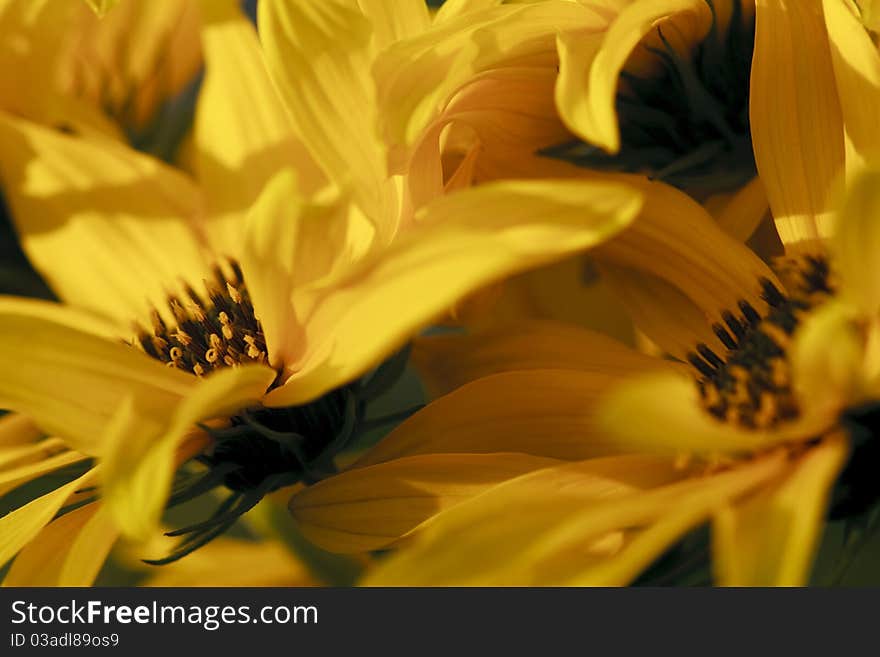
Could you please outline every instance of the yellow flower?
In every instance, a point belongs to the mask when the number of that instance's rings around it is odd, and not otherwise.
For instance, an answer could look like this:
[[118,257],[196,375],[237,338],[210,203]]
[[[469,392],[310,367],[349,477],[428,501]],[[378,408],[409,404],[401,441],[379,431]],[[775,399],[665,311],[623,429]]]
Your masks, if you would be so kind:
[[[357,423],[365,391],[356,381],[464,295],[496,279],[590,247],[624,228],[640,209],[641,193],[620,184],[571,180],[505,181],[434,197],[415,209],[404,192],[419,172],[386,173],[386,148],[375,127],[376,88],[370,72],[382,40],[419,25],[428,13],[416,11],[412,24],[378,2],[363,14],[345,3],[317,1],[260,3],[261,32],[269,66],[266,72],[254,29],[231,3],[207,2],[202,35],[207,73],[196,114],[197,180],[111,140],[63,134],[8,114],[0,114],[0,175],[25,251],[64,305],[0,298],[0,406],[32,419],[44,434],[98,463],[91,470],[0,519],[0,562],[66,541],[70,548],[56,556],[58,583],[90,582],[118,533],[145,539],[154,531],[167,501],[223,480],[234,492],[216,517],[194,529],[187,549],[216,535],[273,488],[321,476]],[[209,467],[205,479],[173,492],[176,466],[196,455]],[[4,462],[4,475],[25,481],[33,473]],[[37,459],[40,474],[55,467]],[[27,449],[47,450],[45,440]]]
[[[293,497],[293,514],[309,517],[313,505],[332,503],[316,536],[329,546],[344,548],[346,536],[386,544],[415,533],[412,541],[365,579],[371,584],[626,584],[691,529],[711,520],[715,581],[738,585],[795,585],[805,583],[829,505],[835,518],[860,514],[880,497],[868,460],[876,453],[876,404],[879,394],[877,255],[878,174],[875,169],[858,172],[863,157],[871,158],[878,134],[865,120],[877,94],[878,50],[847,5],[829,0],[824,3],[757,3],[756,60],[783,53],[751,86],[756,157],[776,222],[789,253],[777,263],[778,276],[725,234],[708,232],[712,220],[691,210],[674,217],[692,227],[650,252],[631,250],[642,219],[594,252],[647,277],[629,286],[623,299],[644,331],[675,359],[653,358],[578,328],[538,323],[487,334],[423,339],[416,352],[437,393],[447,393],[392,433],[353,470]],[[486,468],[534,459],[521,473],[468,499],[426,486],[413,464],[441,453],[452,463],[480,456]],[[717,284],[725,275],[743,280],[745,271],[754,272],[736,301],[723,301]],[[399,486],[360,487],[379,468],[396,471]],[[847,171],[846,202],[834,206],[833,178]],[[408,502],[414,491],[435,493],[431,502]],[[810,68],[796,55],[811,42]],[[407,523],[392,524],[391,513],[412,513]],[[356,517],[357,508],[369,510],[369,521]],[[719,264],[735,250],[735,264]],[[811,106],[796,112],[795,101]]]

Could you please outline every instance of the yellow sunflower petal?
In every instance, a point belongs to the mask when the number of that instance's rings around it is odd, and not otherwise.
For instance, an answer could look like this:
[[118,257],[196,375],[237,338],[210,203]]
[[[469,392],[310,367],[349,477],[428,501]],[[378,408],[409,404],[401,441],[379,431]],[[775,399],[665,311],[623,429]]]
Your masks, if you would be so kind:
[[415,530],[420,524],[442,510],[459,503],[502,481],[558,463],[554,460],[522,454],[433,454],[414,456],[344,472],[309,487],[294,495],[290,502],[290,509],[304,535],[322,548],[336,552],[359,552],[386,547]]
[[102,17],[117,4],[118,4],[119,0],[85,0],[86,3],[94,10],[97,15]]
[[709,479],[686,480],[687,471],[677,470],[670,459],[636,455],[594,460],[548,468],[513,479],[436,516],[409,546],[372,571],[364,583],[371,585],[509,585],[624,584],[677,536],[666,530],[667,543],[637,538],[619,553],[613,550],[603,558],[590,558],[597,544],[617,531],[671,526],[671,519],[687,516],[690,523],[678,522],[680,532],[708,515],[728,498],[741,494],[780,470],[781,458],[749,466]]
[[710,17],[708,5],[702,0],[638,0],[624,9],[604,33],[585,34],[579,31],[561,33],[558,42],[560,62],[560,72],[556,90],[556,99],[561,117],[571,130],[587,141],[613,153],[620,149],[620,136],[615,105],[620,74],[627,60],[642,38],[664,19],[682,12],[698,12],[708,27]]
[[73,447],[87,454],[96,454],[102,451],[101,433],[126,395],[136,395],[144,411],[161,417],[190,391],[197,381],[195,377],[168,367],[130,346],[83,332],[78,327],[79,313],[69,313],[72,322],[64,322],[68,315],[63,307],[51,308],[51,319],[32,312],[35,303],[6,298],[0,302],[0,407],[16,410],[34,418],[41,428],[68,441]]
[[534,369],[496,374],[472,382],[433,402],[407,420],[363,456],[356,465],[372,464],[404,456],[433,453],[514,451],[548,457],[573,460],[620,451],[615,442],[598,431],[595,425],[595,409],[597,400],[612,383],[620,381],[624,375],[619,371],[591,371]]
[[19,553],[3,582],[3,586],[91,586],[119,535],[107,510],[97,503],[93,503],[68,513],[52,522]]
[[202,380],[172,411],[160,416],[145,412],[137,398],[127,397],[121,404],[103,438],[106,444],[106,452],[102,461],[102,495],[120,530],[128,536],[137,539],[146,539],[156,529],[171,487],[178,449],[196,422],[223,416],[257,402],[275,377],[274,370],[263,366],[250,365],[220,370]]
[[775,430],[746,429],[734,424],[720,421],[703,408],[696,383],[691,379],[675,373],[653,373],[627,381],[612,389],[598,404],[596,419],[599,429],[607,433],[611,443],[616,443],[621,450],[641,450],[671,453],[692,452],[704,454],[716,454],[750,452],[789,440],[821,432],[831,420],[825,413],[805,413],[797,420],[784,424]]
[[844,202],[834,224],[834,230],[830,240],[835,266],[841,278],[840,296],[858,308],[868,317],[876,316],[880,308],[880,264],[876,256],[880,247],[880,175],[880,169],[870,168],[859,173],[849,184]]
[[[880,113],[880,55],[870,35],[849,5],[842,0],[823,0],[824,15],[832,58],[834,72],[847,134],[862,161],[871,161],[880,156],[880,132],[877,128],[876,118]],[[847,170],[851,169],[848,161]]]
[[379,138],[374,84],[369,70],[372,63],[371,40],[372,29],[368,19],[351,4],[333,0],[272,0],[258,4],[258,23],[269,70],[308,149],[330,178],[343,185],[351,183],[355,188],[358,199],[369,210],[382,208],[386,173],[384,149]]
[[412,359],[423,379],[435,396],[446,394],[467,383],[489,375],[517,370],[549,369],[578,370],[583,372],[606,373],[609,377],[671,366],[669,362],[647,356],[601,334],[559,322],[545,321],[525,321],[495,326],[491,329],[467,334],[440,335],[415,339]]
[[266,404],[281,406],[306,401],[361,374],[394,352],[409,336],[472,291],[506,276],[591,247],[625,227],[638,212],[641,200],[637,192],[623,186],[582,181],[549,181],[493,182],[440,198],[425,207],[419,225],[375,258],[365,261],[348,279],[330,288],[305,323],[310,350],[284,386],[268,394]]
[[22,484],[35,479],[43,475],[66,466],[87,459],[85,455],[72,451],[64,451],[30,463],[12,468],[4,468],[0,473],[0,495],[3,495],[14,488]]
[[198,214],[200,201],[198,190],[181,174],[151,158],[115,143],[76,138],[0,115],[0,145],[5,156],[0,161],[0,178],[27,255],[61,298],[74,305],[94,310],[128,325],[134,320],[148,320],[150,306],[164,307],[169,289],[182,277],[195,286],[207,272],[198,238],[190,221]]
[[774,487],[759,493],[740,504],[726,507],[717,513],[713,525],[713,551],[715,574],[718,584],[738,586],[804,586],[807,582],[824,521],[831,488],[846,459],[848,451],[847,441],[842,435],[827,438],[819,445],[810,449],[788,468],[788,472]]
[[5,450],[9,448],[25,447],[26,448],[41,435],[40,431],[30,418],[21,414],[11,413],[0,417],[0,449]]
[[396,41],[421,34],[429,27],[431,22],[427,4],[422,0],[403,0],[390,4],[382,0],[359,0],[359,7],[370,20],[373,26],[373,36],[379,49],[383,48]]
[[4,564],[35,537],[52,519],[70,497],[79,490],[92,486],[97,470],[93,468],[80,477],[12,511],[0,519],[0,564]]
[[198,154],[198,176],[208,192],[209,211],[213,212],[209,237],[217,250],[227,255],[239,255],[242,214],[252,204],[269,178],[281,168],[292,165],[296,168],[300,187],[305,194],[316,190],[323,182],[323,175],[294,134],[293,125],[268,75],[255,29],[232,0],[209,0],[201,3],[204,22],[202,37],[205,61],[205,78],[200,91],[195,122],[195,144]]
[[811,243],[827,233],[828,214],[830,210],[828,196],[833,182],[844,167],[844,140],[843,121],[820,0],[800,0],[796,1],[758,0],[756,10],[756,29],[750,88],[750,122],[756,163],[783,243],[790,249],[808,248]]
[[756,176],[728,200],[716,216],[719,226],[729,235],[735,239],[744,242],[750,238],[769,211],[768,201],[761,179]]

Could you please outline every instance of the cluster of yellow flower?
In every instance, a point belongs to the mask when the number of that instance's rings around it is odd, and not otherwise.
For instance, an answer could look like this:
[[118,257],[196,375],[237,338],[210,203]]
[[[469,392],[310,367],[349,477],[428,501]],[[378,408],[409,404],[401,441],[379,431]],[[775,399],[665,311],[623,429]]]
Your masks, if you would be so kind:
[[[667,577],[708,550],[715,584],[806,584],[828,518],[870,525],[880,499],[880,102],[879,3],[867,0],[449,0],[436,7],[419,0],[259,0],[253,17],[235,0],[0,0],[0,187],[22,249],[58,300],[0,299],[0,494],[21,500],[0,520],[0,560],[8,584],[89,585],[111,554],[164,564],[154,583],[302,584],[343,578],[367,585],[616,585]],[[420,375],[429,403],[377,418],[372,410],[411,364]],[[208,516],[168,533],[166,511],[206,494],[219,495]],[[251,542],[221,536],[241,522],[263,540]],[[686,546],[706,526],[712,538],[696,552]]]

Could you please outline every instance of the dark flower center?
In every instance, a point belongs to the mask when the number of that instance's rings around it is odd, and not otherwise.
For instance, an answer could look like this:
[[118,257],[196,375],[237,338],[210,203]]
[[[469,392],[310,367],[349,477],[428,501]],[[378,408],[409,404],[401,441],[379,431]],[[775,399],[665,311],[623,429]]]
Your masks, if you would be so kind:
[[756,171],[751,144],[748,103],[751,62],[754,40],[754,18],[744,16],[739,0],[735,1],[728,28],[721,32],[711,0],[706,0],[714,18],[709,34],[695,49],[691,58],[684,58],[669,44],[660,27],[657,31],[662,47],[643,46],[658,58],[661,70],[647,79],[624,72],[616,101],[621,135],[621,149],[612,156],[596,146],[577,140],[546,149],[541,153],[588,168],[646,174],[699,196],[736,189],[754,176]]

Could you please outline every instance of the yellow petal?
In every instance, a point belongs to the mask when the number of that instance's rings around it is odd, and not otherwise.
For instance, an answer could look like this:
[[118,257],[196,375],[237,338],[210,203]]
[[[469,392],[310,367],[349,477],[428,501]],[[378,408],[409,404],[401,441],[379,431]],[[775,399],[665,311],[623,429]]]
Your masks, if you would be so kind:
[[769,211],[767,197],[760,177],[755,177],[728,200],[716,216],[718,223],[722,230],[735,239],[744,242],[750,238]]
[[823,527],[831,488],[847,457],[848,447],[846,439],[841,434],[825,439],[817,446],[811,448],[788,468],[788,472],[773,487],[759,493],[738,505],[727,506],[718,512],[713,523],[713,555],[716,580],[721,585],[744,586],[802,586],[807,584],[813,559]]
[[844,170],[844,142],[843,121],[820,0],[757,0],[756,29],[750,88],[750,122],[756,163],[783,243],[790,249],[808,248],[809,244],[827,233],[829,207],[828,194],[835,177]]
[[776,430],[754,430],[718,420],[703,408],[696,382],[675,373],[655,373],[632,379],[613,388],[599,404],[596,419],[599,429],[607,433],[609,442],[617,445],[620,450],[640,450],[670,453],[692,452],[711,455],[716,454],[750,452],[763,449],[793,439],[805,439],[822,431],[834,420],[820,410],[806,409],[798,419],[782,425]]
[[85,0],[88,5],[94,10],[97,15],[102,17],[120,1],[118,0]]
[[80,314],[56,306],[46,313],[33,313],[34,303],[7,298],[0,301],[0,406],[30,415],[46,432],[62,437],[78,450],[88,454],[96,454],[102,451],[101,433],[126,395],[136,395],[144,411],[161,417],[195,386],[196,377],[168,367],[133,347],[78,330]]
[[200,201],[197,189],[181,174],[144,155],[112,142],[76,138],[0,115],[0,145],[5,155],[0,162],[0,178],[26,253],[61,298],[71,304],[97,311],[128,326],[132,321],[149,319],[150,306],[164,307],[168,293],[181,277],[196,286],[208,272],[192,222],[197,215]]
[[74,451],[65,451],[47,457],[41,460],[12,468],[5,467],[0,473],[0,495],[4,495],[9,491],[18,486],[53,471],[74,463],[85,460],[86,456]]
[[869,29],[876,32],[880,27],[880,2],[877,0],[862,0],[858,3],[861,10],[861,19],[864,25]]
[[272,0],[258,5],[258,23],[269,70],[308,149],[330,178],[343,185],[350,183],[354,186],[359,201],[370,210],[383,207],[383,184],[386,177],[384,150],[378,135],[375,90],[370,72],[372,62],[370,21],[356,9],[338,0]]
[[[880,133],[875,120],[880,113],[880,55],[870,35],[850,6],[843,0],[823,0],[824,15],[839,99],[847,133],[861,161],[876,160],[880,153]],[[849,161],[846,169],[850,169]]]
[[79,490],[91,486],[95,477],[96,469],[92,469],[80,477],[38,498],[0,518],[0,564],[4,564],[35,537],[48,524],[69,498]]
[[365,582],[369,585],[500,585],[623,584],[675,539],[673,532],[665,531],[666,542],[633,540],[616,558],[613,549],[610,555],[591,555],[597,544],[616,531],[668,526],[670,519],[687,515],[690,523],[678,522],[681,531],[703,519],[725,500],[749,490],[779,470],[782,459],[768,460],[711,478],[679,481],[689,473],[676,469],[671,461],[640,455],[593,460],[549,468],[511,480],[436,516],[411,544],[371,571]]
[[310,350],[284,386],[268,394],[266,404],[280,406],[306,401],[359,375],[391,354],[416,331],[472,291],[509,275],[592,247],[628,225],[638,211],[641,201],[637,192],[619,185],[574,181],[545,181],[494,182],[442,197],[423,208],[420,224],[396,241],[390,248],[363,262],[347,279],[330,288],[305,323]]
[[142,540],[148,538],[156,529],[170,490],[176,465],[175,457],[179,448],[196,422],[227,415],[257,402],[275,377],[275,371],[263,366],[251,365],[220,370],[201,380],[176,408],[161,416],[145,412],[138,398],[126,397],[102,438],[106,443],[106,452],[102,461],[102,497],[121,531],[131,538]]
[[41,433],[37,427],[30,418],[19,414],[11,413],[0,417],[0,449],[14,448],[22,446],[27,447],[34,441],[40,437]]
[[198,153],[198,176],[208,193],[209,211],[219,216],[212,217],[209,237],[217,250],[227,255],[239,255],[242,214],[252,204],[269,178],[282,167],[295,166],[303,193],[311,193],[323,183],[323,176],[294,133],[293,125],[268,75],[255,30],[234,1],[211,0],[201,3],[204,22],[202,37],[205,61],[205,76],[199,95],[195,121],[195,143]]
[[466,334],[441,335],[416,339],[412,355],[413,362],[434,396],[446,394],[467,383],[489,375],[517,370],[550,369],[568,369],[600,374],[606,374],[609,378],[671,366],[668,361],[649,357],[601,334],[559,322],[545,321],[524,321],[499,325],[487,330]]
[[382,0],[359,0],[359,6],[372,23],[375,42],[379,49],[389,46],[393,42],[421,34],[430,26],[430,17],[427,4],[422,0],[403,0],[390,4]]
[[620,135],[615,106],[619,77],[627,60],[642,38],[666,18],[682,12],[692,12],[698,15],[708,30],[710,17],[708,5],[702,0],[637,0],[623,10],[604,33],[585,34],[581,31],[561,32],[558,41],[560,72],[556,90],[556,101],[562,119],[571,130],[590,143],[598,145],[612,154],[620,149]]
[[68,513],[50,523],[46,528],[19,553],[3,582],[3,586],[88,586],[92,585],[118,535],[107,510],[97,503],[93,503]]
[[845,200],[835,222],[830,244],[836,268],[841,280],[840,291],[841,298],[852,304],[869,317],[876,316],[880,308],[880,263],[876,257],[880,245],[880,169],[870,168],[859,173],[848,186]]
[[142,582],[140,586],[161,587],[254,587],[273,586],[298,587],[315,585],[315,581],[306,569],[280,542],[257,542],[228,538],[220,538],[192,553],[185,559],[154,569],[148,579]]
[[432,454],[409,457],[341,473],[309,487],[294,496],[290,502],[290,509],[304,535],[322,548],[336,552],[358,552],[382,548],[407,535],[432,516],[473,496],[493,485],[531,471],[559,463],[554,460],[521,454]]
[[596,403],[609,386],[625,376],[620,372],[534,369],[496,374],[474,381],[433,402],[407,420],[363,456],[356,465],[372,464],[404,456],[433,453],[514,451],[548,457],[574,460],[621,451],[614,442],[597,429],[595,422]]

